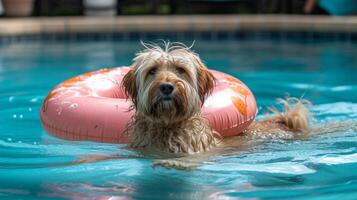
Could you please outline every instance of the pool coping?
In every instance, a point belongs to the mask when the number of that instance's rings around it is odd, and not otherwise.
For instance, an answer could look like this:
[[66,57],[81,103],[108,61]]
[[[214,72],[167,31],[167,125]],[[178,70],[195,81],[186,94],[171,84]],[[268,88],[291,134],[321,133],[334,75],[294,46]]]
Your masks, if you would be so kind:
[[317,32],[332,32],[357,33],[357,16],[345,16],[341,17],[325,16],[283,15],[162,15],[160,16],[128,16],[106,17],[43,17],[21,18],[4,18],[0,19],[0,36],[27,35],[60,33],[58,34],[77,33],[103,33],[107,32],[111,33],[122,32],[183,32],[188,31],[192,32],[217,31],[270,31],[275,32],[286,31]]

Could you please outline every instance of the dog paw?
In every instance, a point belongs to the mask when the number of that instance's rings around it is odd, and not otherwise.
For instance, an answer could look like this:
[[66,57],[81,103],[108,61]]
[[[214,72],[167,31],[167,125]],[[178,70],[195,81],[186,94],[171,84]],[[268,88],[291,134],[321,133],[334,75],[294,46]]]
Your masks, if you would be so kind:
[[165,160],[155,160],[153,164],[153,166],[154,168],[159,166],[162,167],[169,169],[186,170],[191,170],[197,167],[198,165],[195,163],[185,162],[180,160],[174,159],[169,159]]

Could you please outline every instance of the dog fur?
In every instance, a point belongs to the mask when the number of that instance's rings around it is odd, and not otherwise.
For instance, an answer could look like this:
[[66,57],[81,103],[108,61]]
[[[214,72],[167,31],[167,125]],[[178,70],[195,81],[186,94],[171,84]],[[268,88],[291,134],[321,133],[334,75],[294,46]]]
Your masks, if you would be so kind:
[[[188,47],[178,44],[174,44],[166,43],[164,49],[154,45],[145,44],[146,49],[138,54],[135,58],[130,70],[123,79],[123,87],[126,93],[132,100],[136,112],[133,118],[133,122],[129,128],[132,136],[129,146],[133,148],[153,148],[170,153],[181,154],[189,154],[207,151],[216,146],[219,140],[219,134],[212,130],[205,119],[201,115],[201,108],[206,98],[214,88],[214,77],[207,69],[197,54],[190,51]],[[165,95],[161,90],[162,87],[168,85],[172,87],[172,93]]]
[[[179,154],[190,154],[206,152],[225,143],[219,135],[219,134],[210,128],[206,120],[201,116],[201,108],[206,98],[214,88],[215,81],[213,76],[197,55],[187,47],[179,43],[165,43],[164,49],[154,44],[144,44],[145,50],[137,54],[135,58],[130,70],[123,79],[123,87],[126,93],[133,101],[133,107],[136,111],[132,123],[129,127],[132,137],[129,146],[136,149],[151,148],[170,153]],[[306,133],[309,129],[309,121],[310,115],[306,106],[308,101],[291,98],[279,101],[285,106],[285,111],[281,113],[273,109],[274,117],[271,116],[259,122],[255,122],[243,132],[248,135],[258,135],[270,133],[275,133],[288,135],[292,136],[297,133]],[[174,88],[168,99],[165,99],[165,95],[160,91],[160,87],[166,84],[170,84]]]

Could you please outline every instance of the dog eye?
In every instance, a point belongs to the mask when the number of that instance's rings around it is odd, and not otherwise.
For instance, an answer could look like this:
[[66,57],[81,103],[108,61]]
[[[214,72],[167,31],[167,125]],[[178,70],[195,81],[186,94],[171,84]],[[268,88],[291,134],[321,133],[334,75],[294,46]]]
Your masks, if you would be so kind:
[[151,75],[155,75],[157,72],[157,68],[153,68],[149,70],[151,71],[147,72]]
[[176,71],[178,74],[182,74],[186,73],[185,69],[181,68],[182,67],[178,67],[177,66]]

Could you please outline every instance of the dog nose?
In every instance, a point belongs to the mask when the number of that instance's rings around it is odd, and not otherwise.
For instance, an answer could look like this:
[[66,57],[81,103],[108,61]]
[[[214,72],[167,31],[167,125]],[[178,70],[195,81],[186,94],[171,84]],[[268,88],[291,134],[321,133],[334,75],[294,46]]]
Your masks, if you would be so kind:
[[174,89],[174,86],[173,85],[168,83],[165,83],[160,85],[160,90],[162,94],[167,95],[171,94]]

